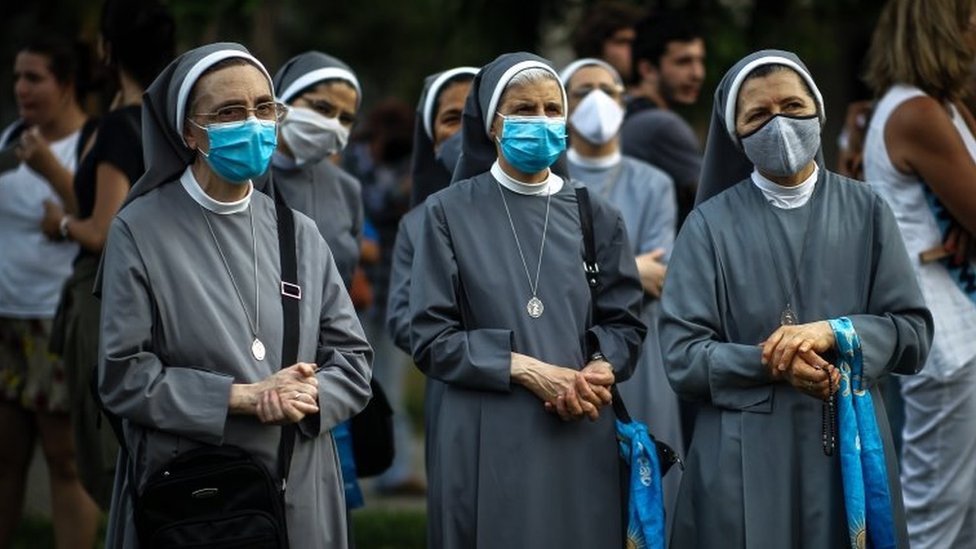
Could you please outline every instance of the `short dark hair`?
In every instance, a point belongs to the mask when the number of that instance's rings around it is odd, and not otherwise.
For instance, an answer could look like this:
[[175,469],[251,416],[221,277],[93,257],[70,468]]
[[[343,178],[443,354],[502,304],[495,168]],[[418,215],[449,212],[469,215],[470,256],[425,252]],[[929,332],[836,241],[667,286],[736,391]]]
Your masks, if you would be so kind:
[[167,64],[173,59],[175,47],[174,42],[175,24],[172,16],[166,8],[156,0],[106,0],[102,12],[100,30],[103,38],[110,47],[110,65],[114,68],[124,70],[135,79],[143,88],[147,88]]
[[92,89],[92,57],[90,48],[84,42],[71,40],[52,32],[40,31],[19,50],[45,56],[48,60],[48,69],[61,85],[74,85],[76,101],[81,104]]
[[787,65],[779,63],[771,63],[758,66],[750,71],[742,81],[742,85],[751,80],[758,78],[764,78],[774,73],[786,71],[796,74],[809,98],[813,101],[819,112],[819,105],[812,89],[804,76],[795,69]]
[[602,58],[604,42],[620,29],[633,28],[646,14],[645,10],[637,6],[630,4],[611,0],[595,3],[586,11],[573,35],[572,46],[577,58],[591,57]]
[[[632,47],[632,59],[635,64],[641,60],[646,60],[656,67],[660,67],[660,60],[667,50],[668,44],[672,42],[689,42],[693,40],[703,38],[702,32],[689,13],[682,12],[665,12],[646,17],[635,25],[636,35]],[[635,70],[634,79],[639,78]]]

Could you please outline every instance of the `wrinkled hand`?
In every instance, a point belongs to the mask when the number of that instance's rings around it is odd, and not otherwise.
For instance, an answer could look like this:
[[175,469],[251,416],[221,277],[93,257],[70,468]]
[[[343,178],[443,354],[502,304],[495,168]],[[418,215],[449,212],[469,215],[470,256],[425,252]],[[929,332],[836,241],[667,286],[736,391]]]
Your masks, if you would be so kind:
[[318,413],[318,381],[315,375],[316,365],[307,363],[297,363],[270,376],[256,385],[257,399],[256,410],[259,420],[267,424],[287,424],[300,422],[306,415]]
[[811,351],[821,355],[836,347],[836,343],[833,331],[827,321],[821,321],[806,324],[781,326],[762,343],[762,364],[769,367],[774,376],[777,370],[781,373],[787,370],[792,363],[797,352],[804,353]]
[[[613,401],[610,389],[616,379],[611,366],[605,359],[589,363],[580,371],[575,380],[576,397],[593,406],[593,411],[586,412],[587,417],[592,421],[598,420],[599,410]],[[579,417],[573,414],[570,405],[571,400],[568,395],[558,395],[555,401],[546,401],[545,406],[547,411],[554,412],[564,419],[569,416],[575,419]]]
[[773,378],[783,378],[799,391],[820,400],[825,400],[838,389],[840,380],[840,373],[838,369],[826,361],[814,351],[808,350],[796,353],[787,369],[782,371],[773,368]]
[[65,213],[62,207],[57,202],[50,200],[45,200],[43,204],[45,212],[41,224],[42,230],[47,237],[52,240],[60,240],[62,237],[60,230],[60,220],[64,217]]
[[525,355],[512,353],[512,376],[515,381],[524,386],[544,402],[547,410],[554,411],[564,420],[580,419],[584,414],[594,420],[598,417],[598,410],[596,405],[580,396],[578,388],[588,384],[581,371],[549,364]]
[[659,248],[635,258],[642,286],[645,292],[656,298],[660,298],[662,291],[667,268],[663,261],[665,250]]

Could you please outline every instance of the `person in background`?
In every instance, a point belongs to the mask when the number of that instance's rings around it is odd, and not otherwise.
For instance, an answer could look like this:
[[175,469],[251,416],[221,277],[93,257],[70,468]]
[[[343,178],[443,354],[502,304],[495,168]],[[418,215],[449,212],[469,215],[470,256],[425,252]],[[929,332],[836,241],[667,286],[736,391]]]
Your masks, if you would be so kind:
[[346,508],[332,428],[359,412],[368,403],[371,352],[328,247],[312,220],[300,213],[293,214],[298,278],[286,299],[297,296],[297,363],[283,367],[283,286],[276,207],[272,199],[253,189],[252,179],[268,170],[285,106],[276,102],[271,76],[240,44],[217,43],[192,49],[173,61],[147,89],[142,110],[146,173],[132,189],[111,226],[98,287],[103,297],[98,388],[105,408],[121,419],[130,454],[117,468],[106,547],[138,547],[131,493],[141,491],[149,478],[176,456],[206,445],[234,445],[251,454],[270,471],[277,471],[282,425],[294,425],[293,453],[283,486],[288,538],[294,546],[325,549],[347,547]]
[[[678,399],[668,382],[661,358],[656,324],[659,313],[658,305],[666,272],[666,261],[671,252],[675,235],[676,202],[671,178],[661,170],[644,162],[621,155],[619,130],[623,115],[623,80],[611,66],[602,60],[591,58],[574,61],[560,75],[568,96],[569,148],[566,153],[571,180],[584,183],[594,194],[598,194],[620,210],[629,236],[644,291],[643,320],[648,327],[639,362],[632,377],[618,387],[631,416],[647,425],[656,438],[676,448],[684,448]],[[663,481],[666,516],[671,517],[680,480],[680,471],[673,470]]]
[[867,59],[866,79],[877,98],[863,147],[865,180],[891,205],[927,306],[935,319],[935,336],[926,367],[919,375],[900,379],[905,412],[901,476],[912,548],[968,548],[976,537],[976,432],[973,421],[976,412],[976,214],[976,124],[962,97],[970,94],[972,68],[976,52],[976,4],[968,0],[956,0],[934,3],[917,0],[890,0],[880,16]]
[[678,13],[665,13],[645,18],[636,27],[636,36],[632,47],[633,71],[631,95],[627,103],[626,117],[621,130],[622,153],[663,169],[674,181],[678,205],[677,227],[679,227],[692,208],[700,175],[702,158],[699,141],[692,127],[676,112],[676,108],[689,107],[697,102],[705,76],[705,59],[706,49],[703,35],[688,16]]
[[[141,138],[141,108],[143,91],[174,56],[174,21],[166,9],[155,0],[109,0],[103,5],[100,39],[102,59],[113,71],[119,90],[110,110],[99,122],[93,142],[82,159],[74,178],[73,196],[45,202],[44,232],[52,239],[78,242],[80,249],[74,262],[72,274],[64,286],[52,336],[52,350],[63,357],[71,405],[78,468],[84,486],[102,509],[109,508],[118,445],[111,428],[101,428],[100,411],[91,394],[90,383],[97,364],[100,303],[91,292],[110,224],[130,188],[144,172]],[[74,214],[68,214],[60,204],[73,201],[78,205]]]
[[[932,319],[923,301],[890,208],[866,186],[824,169],[820,137],[825,117],[823,99],[813,78],[799,58],[788,51],[762,50],[742,58],[725,74],[716,93],[698,202],[676,239],[662,296],[660,338],[667,376],[680,397],[701,403],[678,497],[670,541],[672,547],[721,548],[784,548],[864,547],[865,535],[889,534],[886,547],[908,547],[896,462],[877,384],[890,373],[915,374],[923,367],[932,338]],[[861,448],[875,460],[862,466]],[[870,511],[865,510],[864,495],[870,487]],[[854,413],[852,389],[862,403]],[[855,355],[863,358],[863,370],[857,371]]]
[[350,287],[353,273],[359,261],[359,249],[363,228],[363,209],[361,185],[358,180],[336,165],[332,159],[346,147],[350,131],[357,118],[362,97],[359,81],[350,67],[340,60],[320,52],[310,51],[291,58],[275,75],[275,86],[279,94],[279,100],[290,107],[281,124],[278,148],[272,158],[271,185],[282,194],[289,206],[311,217],[315,222],[330,248],[346,287]]
[[0,431],[4,437],[0,449],[0,546],[7,547],[20,520],[28,469],[38,436],[49,473],[55,539],[60,547],[90,547],[94,544],[98,509],[79,481],[70,416],[70,402],[62,361],[48,350],[52,322],[62,287],[71,272],[71,262],[78,253],[77,243],[49,240],[42,231],[46,200],[77,212],[71,183],[79,156],[94,125],[79,106],[88,89],[87,62],[78,45],[39,30],[35,39],[21,49],[14,60],[14,94],[20,118],[2,133],[0,145],[6,155],[15,154],[21,163],[14,169],[0,174],[0,324]]
[[[456,67],[427,77],[417,108],[412,161],[412,209],[401,219],[393,252],[387,310],[386,326],[396,346],[404,352],[410,353],[410,275],[416,244],[422,237],[424,214],[423,204],[427,197],[447,187],[450,181],[460,153],[462,113],[477,67]],[[436,420],[443,384],[432,378],[427,378],[424,395],[425,447],[428,456],[437,443],[431,436],[436,432],[432,422]],[[425,465],[429,465],[430,459],[425,459]]]
[[426,375],[443,383],[431,436],[438,442],[429,455],[428,544],[429,548],[526,547],[594,548],[623,546],[623,518],[614,413],[609,409],[611,384],[626,380],[633,372],[646,330],[639,316],[642,291],[623,220],[617,211],[598,196],[592,196],[592,223],[601,284],[591,292],[581,259],[583,236],[575,191],[558,160],[565,147],[566,93],[549,61],[521,52],[502,55],[478,71],[463,111],[461,155],[450,186],[425,200],[424,230],[415,250],[410,285],[411,343],[417,366]]
[[413,449],[410,421],[405,408],[405,375],[410,367],[409,356],[399,350],[386,330],[387,307],[394,247],[398,226],[402,217],[409,208],[412,185],[410,170],[410,156],[412,149],[412,110],[401,100],[390,98],[377,104],[367,118],[365,133],[368,139],[368,162],[360,168],[359,175],[363,185],[363,198],[366,214],[378,234],[380,254],[378,262],[364,266],[373,292],[373,306],[362,314],[363,325],[376,354],[373,366],[374,377],[386,394],[393,412],[395,456],[392,465],[375,480],[374,489],[381,494],[419,496],[424,494],[427,484],[417,475]]
[[635,25],[645,17],[645,10],[634,5],[614,0],[602,0],[591,5],[584,14],[572,37],[572,47],[577,58],[597,58],[606,61],[621,75],[625,82],[630,82],[632,77],[632,47],[636,34]]

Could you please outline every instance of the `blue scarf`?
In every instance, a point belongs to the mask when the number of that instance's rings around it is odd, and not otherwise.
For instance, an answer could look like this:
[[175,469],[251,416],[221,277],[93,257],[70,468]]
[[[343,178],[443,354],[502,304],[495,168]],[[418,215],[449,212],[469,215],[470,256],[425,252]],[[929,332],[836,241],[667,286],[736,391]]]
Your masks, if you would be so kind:
[[365,506],[364,498],[357,479],[356,465],[353,453],[352,438],[349,420],[334,426],[332,432],[340,463],[344,487],[346,505],[347,511]]
[[838,364],[841,374],[840,386],[837,393],[841,468],[845,503],[851,547],[855,549],[884,549],[896,547],[894,521],[883,446],[876,420],[871,393],[862,386],[863,361],[860,340],[849,318],[843,317],[828,321],[834,332],[838,350]]
[[[953,264],[953,257],[940,260],[949,272],[953,280],[966,296],[976,304],[976,261],[971,260],[965,261],[958,265]],[[952,216],[926,184],[925,192],[928,205],[934,216],[944,239],[948,236],[949,230],[956,225]]]
[[630,468],[628,484],[629,492],[627,515],[627,549],[665,549],[665,518],[660,467],[655,444],[652,440],[645,425],[637,421],[623,422],[616,419],[616,424],[620,455]]

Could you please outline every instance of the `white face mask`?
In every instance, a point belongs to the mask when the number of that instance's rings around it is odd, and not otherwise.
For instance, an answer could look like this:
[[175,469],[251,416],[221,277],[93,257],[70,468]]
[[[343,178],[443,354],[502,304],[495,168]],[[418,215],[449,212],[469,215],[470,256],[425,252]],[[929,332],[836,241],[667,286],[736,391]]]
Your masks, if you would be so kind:
[[584,139],[588,142],[595,145],[602,145],[607,143],[617,135],[624,117],[624,110],[616,101],[600,89],[593,89],[577,106],[569,120],[574,130]]
[[279,124],[282,136],[294,156],[297,165],[315,163],[330,155],[334,154],[343,150],[348,142],[349,130],[342,126],[337,118],[330,118],[323,116],[311,109],[302,107],[291,107],[285,117]]

